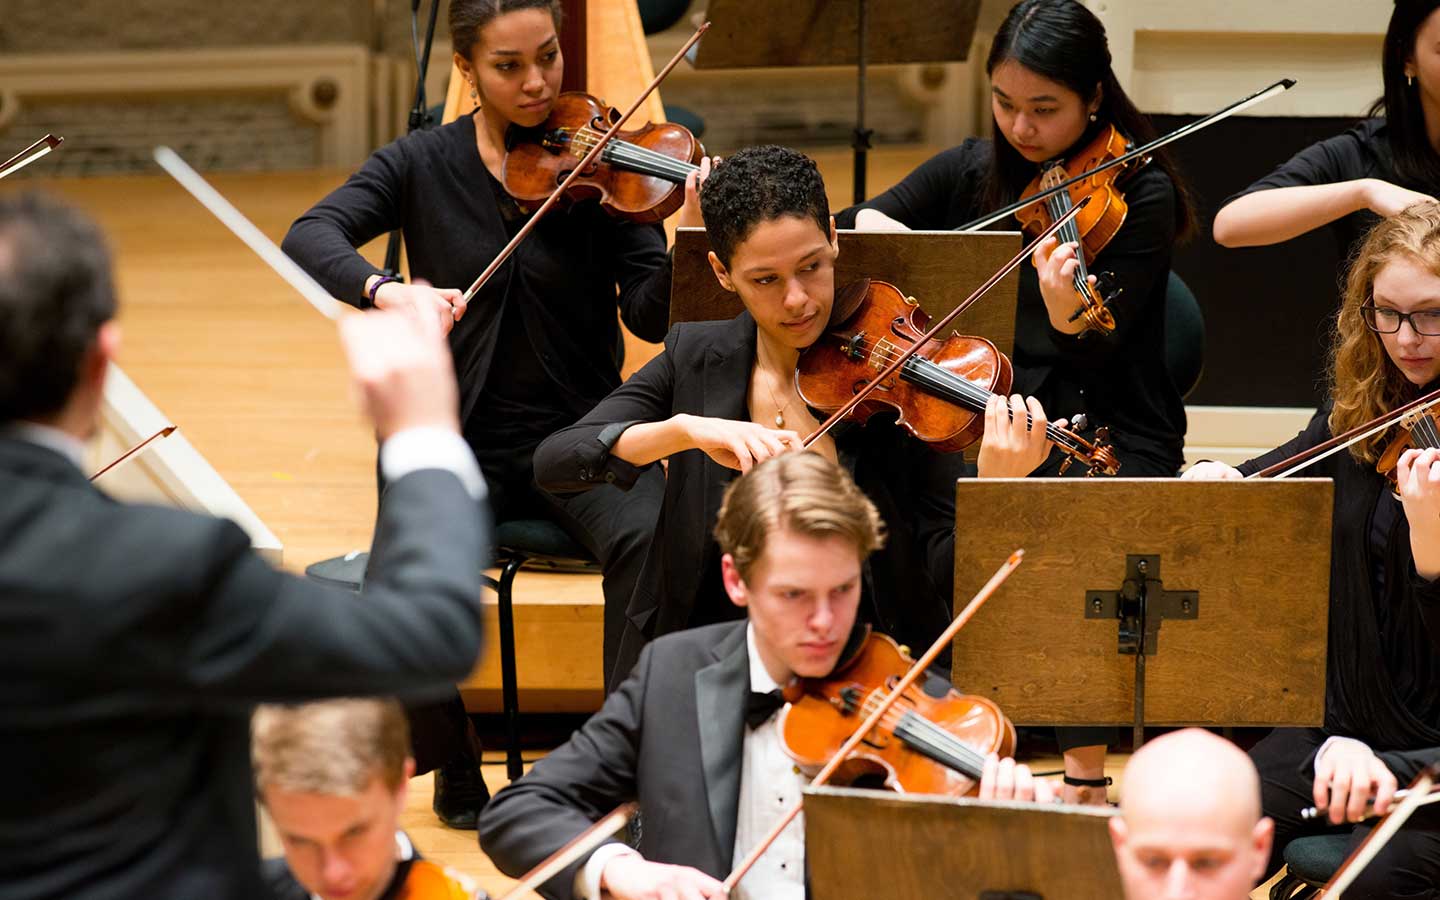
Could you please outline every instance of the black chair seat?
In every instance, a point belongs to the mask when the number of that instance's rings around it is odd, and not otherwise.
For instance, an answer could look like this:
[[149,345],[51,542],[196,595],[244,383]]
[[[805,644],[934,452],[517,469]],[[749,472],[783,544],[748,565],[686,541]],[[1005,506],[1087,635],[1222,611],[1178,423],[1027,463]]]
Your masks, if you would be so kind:
[[496,550],[497,564],[518,556],[526,557],[528,564],[537,564],[557,568],[572,568],[587,571],[598,570],[593,556],[556,524],[547,520],[515,520],[501,523],[496,530]]
[[1341,866],[1346,858],[1350,838],[1349,834],[1325,834],[1294,839],[1285,847],[1284,856],[1287,867],[1291,874],[1312,886],[1323,886]]
[[361,588],[369,554],[365,552],[356,551],[342,556],[324,560],[312,564],[305,569],[305,573],[308,578],[329,586],[350,590],[358,593]]

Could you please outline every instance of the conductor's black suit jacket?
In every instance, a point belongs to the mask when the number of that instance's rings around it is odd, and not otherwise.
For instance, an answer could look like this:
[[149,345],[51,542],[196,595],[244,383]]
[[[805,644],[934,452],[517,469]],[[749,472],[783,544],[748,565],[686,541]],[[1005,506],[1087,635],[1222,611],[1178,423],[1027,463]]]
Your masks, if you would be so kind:
[[[607,699],[604,705],[567,743],[537,763],[529,773],[497,794],[483,811],[479,825],[481,847],[502,872],[518,877],[622,802],[638,799],[643,824],[640,851],[650,861],[695,867],[719,879],[729,872],[734,852],[750,673],[744,621],[702,627],[662,636],[644,647],[635,670]],[[570,900],[581,860],[539,890],[551,900]]]
[[261,896],[248,748],[248,715],[255,702],[311,699],[331,695],[432,692],[466,676],[480,647],[479,573],[484,540],[482,510],[450,471],[414,471],[388,487],[377,526],[373,566],[361,598],[277,572],[255,555],[244,532],[232,522],[171,509],[119,504],[95,489],[67,457],[35,444],[0,436],[0,773],[0,897],[14,898],[252,898]]

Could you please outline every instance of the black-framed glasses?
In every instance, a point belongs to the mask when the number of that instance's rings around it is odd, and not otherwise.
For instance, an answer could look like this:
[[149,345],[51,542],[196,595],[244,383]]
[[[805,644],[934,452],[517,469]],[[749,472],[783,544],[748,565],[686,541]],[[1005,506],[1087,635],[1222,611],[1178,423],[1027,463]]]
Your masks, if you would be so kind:
[[1408,321],[1413,331],[1417,334],[1427,336],[1440,336],[1440,310],[1423,310],[1407,313],[1390,308],[1378,307],[1372,303],[1364,303],[1360,308],[1365,324],[1373,331],[1384,334],[1392,334],[1398,332],[1402,324]]

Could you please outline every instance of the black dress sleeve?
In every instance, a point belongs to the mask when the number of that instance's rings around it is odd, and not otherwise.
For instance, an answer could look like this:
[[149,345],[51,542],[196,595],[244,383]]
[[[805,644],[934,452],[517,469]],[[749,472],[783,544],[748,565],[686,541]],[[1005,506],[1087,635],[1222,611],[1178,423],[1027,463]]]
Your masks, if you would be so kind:
[[892,188],[862,204],[845,209],[836,215],[837,227],[853,229],[858,211],[867,208],[877,210],[915,230],[940,230],[953,228],[965,223],[956,220],[957,210],[973,207],[978,184],[977,173],[981,167],[983,141],[971,138],[958,146],[941,152],[923,163]]
[[384,274],[355,250],[382,234],[401,227],[401,202],[408,169],[408,159],[400,141],[377,150],[360,169],[292,224],[281,248],[333,296],[362,309],[370,305],[364,296],[364,285],[369,276]]
[[670,296],[672,273],[672,258],[666,251],[666,241],[663,226],[619,223],[616,228],[615,248],[621,317],[628,329],[643,341],[658,342],[665,337],[669,324]]
[[1109,299],[1107,306],[1114,316],[1116,327],[1112,333],[1083,332],[1077,335],[1068,335],[1051,328],[1051,337],[1062,358],[1079,365],[1101,363],[1117,352],[1134,352],[1132,337],[1143,319],[1146,306],[1163,299],[1164,293],[1155,289],[1169,275],[1171,254],[1176,235],[1175,192],[1172,182],[1162,170],[1156,168],[1139,175],[1125,193],[1128,211],[1124,224],[1102,251],[1090,268],[1091,274],[1108,276],[1101,285]]
[[1294,438],[1271,451],[1240,464],[1237,468],[1243,475],[1248,476],[1265,468],[1286,459],[1302,451],[1320,444],[1331,437],[1328,422],[1329,410],[1328,405],[1315,414],[1305,428]]
[[[483,810],[478,825],[480,847],[501,871],[515,878],[529,870],[618,805],[637,797],[637,771],[646,689],[653,660],[653,644],[643,649],[634,672],[607,698],[601,710],[591,717],[566,743],[540,761],[524,776],[496,794]],[[576,877],[589,857],[572,864],[539,890],[546,898],[570,898]]]
[[612,455],[611,451],[625,429],[635,424],[662,421],[672,414],[675,375],[673,361],[680,330],[678,325],[666,338],[664,350],[622,384],[577,422],[552,434],[539,445],[532,459],[537,485],[548,491],[566,493],[581,492],[606,483],[625,489],[632,486],[646,467],[635,465]]
[[1367,149],[1372,129],[1363,123],[1341,134],[1318,142],[1303,149],[1282,165],[1224,201],[1221,208],[1238,198],[1252,193],[1275,188],[1329,184],[1365,177],[1372,171],[1369,162],[1373,155]]

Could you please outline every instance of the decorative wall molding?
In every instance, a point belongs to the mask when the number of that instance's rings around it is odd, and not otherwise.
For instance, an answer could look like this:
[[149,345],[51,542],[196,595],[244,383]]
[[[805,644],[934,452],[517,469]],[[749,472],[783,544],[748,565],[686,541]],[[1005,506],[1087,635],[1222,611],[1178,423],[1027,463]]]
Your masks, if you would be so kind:
[[117,104],[173,98],[211,98],[225,94],[283,96],[295,117],[318,128],[315,167],[356,167],[371,151],[372,53],[363,46],[310,46],[175,50],[124,51],[89,54],[18,54],[0,57],[0,132],[7,128],[28,105],[102,101]]

